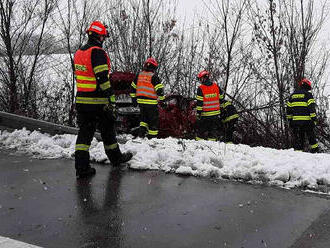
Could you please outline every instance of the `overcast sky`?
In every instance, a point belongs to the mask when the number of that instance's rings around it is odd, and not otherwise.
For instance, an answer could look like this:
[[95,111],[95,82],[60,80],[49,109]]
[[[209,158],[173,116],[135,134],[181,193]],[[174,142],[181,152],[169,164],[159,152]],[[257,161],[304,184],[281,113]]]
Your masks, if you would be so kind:
[[[177,12],[177,16],[179,20],[180,21],[184,21],[184,18],[186,18],[186,24],[192,23],[193,21],[194,15],[200,15],[205,14],[206,18],[208,16],[203,0],[176,0],[178,1]],[[328,15],[328,19],[323,28],[322,38],[325,38],[328,42],[330,39],[330,11],[329,11]],[[315,3],[316,9],[318,4],[328,0],[315,0]],[[330,10],[330,3],[328,3],[328,9]],[[266,1],[264,0],[259,0],[262,1]],[[207,0],[204,1],[205,2],[207,2]]]
[[[178,1],[177,12],[177,18],[179,19],[179,23],[181,23],[185,22],[185,26],[189,28],[192,24],[194,20],[194,16],[198,16],[205,15],[206,19],[208,15],[209,17],[208,11],[205,6],[202,0],[176,0]],[[329,50],[330,38],[330,12],[329,11],[326,23],[324,24],[323,28],[318,37],[318,44],[323,47],[323,46],[328,48]],[[322,2],[327,1],[325,0],[315,0],[315,2],[314,2],[316,6]],[[330,81],[327,85],[327,87],[326,92],[330,92]],[[329,4],[328,2],[328,8],[330,11],[330,2]],[[330,66],[328,66],[328,70],[330,75]],[[194,26],[197,26],[196,22]],[[266,1],[264,0],[259,0],[262,1]]]

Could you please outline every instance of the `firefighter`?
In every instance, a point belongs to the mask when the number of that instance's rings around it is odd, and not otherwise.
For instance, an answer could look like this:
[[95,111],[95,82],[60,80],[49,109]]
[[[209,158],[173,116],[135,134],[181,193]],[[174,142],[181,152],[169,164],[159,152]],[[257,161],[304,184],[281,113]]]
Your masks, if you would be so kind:
[[100,129],[101,136],[103,141],[105,152],[110,161],[113,166],[117,166],[128,161],[132,158],[132,153],[122,153],[117,142],[114,123],[116,118],[115,97],[109,80],[110,64],[110,60],[107,54],[102,48],[104,40],[108,37],[108,32],[105,25],[98,21],[93,21],[86,31],[88,35],[88,42],[76,51],[74,58],[74,63],[77,91],[76,98],[77,122],[79,129],[75,149],[75,166],[77,178],[83,178],[93,176],[96,171],[89,165],[89,150],[96,128]]
[[224,141],[225,143],[232,144],[233,142],[233,133],[235,130],[235,126],[239,117],[239,116],[235,107],[230,101],[224,100],[223,100],[220,106],[221,108],[221,121],[223,125],[225,134]]
[[310,147],[310,151],[313,153],[319,152],[319,148],[314,131],[316,120],[315,101],[311,92],[311,83],[308,79],[304,78],[298,83],[298,87],[291,95],[287,104],[287,118],[289,125],[292,129],[294,138],[294,149],[298,151],[303,151],[305,139],[305,135],[307,135]]
[[158,103],[163,106],[164,96],[164,87],[160,79],[156,73],[155,73],[158,67],[158,62],[154,58],[150,57],[146,61],[144,65],[143,70],[138,74],[134,80],[131,85],[131,91],[130,95],[132,99],[134,106],[139,106],[140,110],[140,124],[138,136],[142,138],[146,136],[150,139],[152,138],[156,138],[158,134],[159,118]]
[[197,103],[196,109],[197,111],[197,133],[196,140],[200,140],[205,139],[213,141],[217,141],[217,130],[219,126],[220,108],[220,103],[224,96],[220,88],[216,83],[211,81],[209,77],[210,73],[204,70],[199,73],[197,77],[201,84],[198,88],[196,97]]

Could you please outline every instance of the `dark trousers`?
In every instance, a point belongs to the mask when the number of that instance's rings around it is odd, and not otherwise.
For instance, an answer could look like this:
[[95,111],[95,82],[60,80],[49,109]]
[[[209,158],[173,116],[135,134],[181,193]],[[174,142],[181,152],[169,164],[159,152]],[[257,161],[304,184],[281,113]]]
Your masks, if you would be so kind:
[[197,133],[196,140],[202,139],[209,140],[217,140],[218,134],[219,124],[220,120],[218,115],[214,116],[202,116],[201,119],[196,122],[197,128]]
[[224,128],[224,142],[229,143],[233,143],[233,134],[235,130],[235,126],[237,121],[237,119],[233,119],[235,120],[232,120],[223,124]]
[[304,148],[305,140],[305,136],[307,136],[309,143],[309,144],[311,148],[311,152],[317,152],[318,150],[318,146],[316,138],[314,131],[314,127],[310,125],[307,125],[303,126],[296,126],[292,127],[293,131],[294,144],[293,146],[295,150],[300,150],[301,152]]
[[158,107],[159,106],[155,105],[139,104],[140,112],[140,122],[139,137],[144,137],[147,135],[148,138],[153,138],[157,137],[158,133],[159,119],[159,114]]
[[77,171],[82,171],[86,170],[90,167],[89,162],[89,148],[95,132],[97,127],[99,129],[104,145],[105,151],[110,161],[115,161],[121,155],[119,148],[116,137],[115,127],[114,124],[115,122],[112,116],[108,112],[101,110],[92,112],[90,111],[78,111],[77,116],[77,122],[79,129],[77,138],[76,142],[75,161],[75,167]]

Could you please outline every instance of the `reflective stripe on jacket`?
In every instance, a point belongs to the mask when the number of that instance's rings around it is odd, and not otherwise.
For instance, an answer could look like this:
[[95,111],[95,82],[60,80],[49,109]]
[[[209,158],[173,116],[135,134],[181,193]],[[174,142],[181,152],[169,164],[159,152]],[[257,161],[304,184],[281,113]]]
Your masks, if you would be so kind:
[[210,116],[219,115],[220,113],[220,97],[219,93],[220,91],[218,85],[215,83],[211,83],[213,84],[209,86],[205,85],[200,85],[203,95],[203,104],[201,116]]

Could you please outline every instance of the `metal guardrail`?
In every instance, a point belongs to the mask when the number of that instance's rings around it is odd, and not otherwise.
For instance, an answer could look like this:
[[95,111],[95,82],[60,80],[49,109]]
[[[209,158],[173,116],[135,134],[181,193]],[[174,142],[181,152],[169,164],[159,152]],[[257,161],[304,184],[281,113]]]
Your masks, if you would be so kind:
[[[28,130],[33,131],[35,130],[40,132],[47,133],[52,135],[61,134],[73,134],[77,135],[78,133],[78,128],[64,126],[62,125],[55,124],[48,122],[27,117],[25,117],[5,112],[1,111],[0,112],[0,126],[11,129],[21,129],[25,127]],[[101,140],[101,136],[99,133],[95,133],[95,137],[99,140]]]

